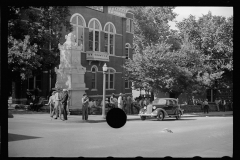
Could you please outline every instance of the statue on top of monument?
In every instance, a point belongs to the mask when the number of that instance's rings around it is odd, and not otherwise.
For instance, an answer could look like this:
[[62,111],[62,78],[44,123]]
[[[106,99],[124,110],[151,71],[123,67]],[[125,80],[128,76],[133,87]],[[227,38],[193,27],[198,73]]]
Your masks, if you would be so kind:
[[76,36],[71,32],[67,35],[65,35],[66,43],[65,41],[63,45],[73,46],[77,46],[76,40]]

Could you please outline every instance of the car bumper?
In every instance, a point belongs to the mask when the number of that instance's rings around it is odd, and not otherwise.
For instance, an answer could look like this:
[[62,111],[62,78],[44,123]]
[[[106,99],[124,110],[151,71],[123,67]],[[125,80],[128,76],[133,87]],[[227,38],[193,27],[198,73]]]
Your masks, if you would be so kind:
[[137,115],[142,116],[149,116],[154,117],[152,116],[157,116],[157,114],[152,114],[154,113],[148,114],[144,114],[142,113]]

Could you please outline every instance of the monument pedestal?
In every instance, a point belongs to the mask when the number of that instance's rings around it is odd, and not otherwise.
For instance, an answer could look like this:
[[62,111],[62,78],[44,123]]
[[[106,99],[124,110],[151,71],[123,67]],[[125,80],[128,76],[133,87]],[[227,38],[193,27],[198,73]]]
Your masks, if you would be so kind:
[[60,56],[60,62],[59,69],[55,68],[55,71],[57,75],[57,81],[55,85],[55,89],[56,88],[68,89],[70,98],[69,107],[70,110],[81,110],[82,108],[82,99],[83,95],[88,88],[85,87],[84,76],[85,76],[86,68],[81,65],[81,49],[82,47],[77,46],[74,40],[75,36],[71,33],[69,33],[68,36],[65,36],[66,40],[66,42],[62,45],[59,44]]

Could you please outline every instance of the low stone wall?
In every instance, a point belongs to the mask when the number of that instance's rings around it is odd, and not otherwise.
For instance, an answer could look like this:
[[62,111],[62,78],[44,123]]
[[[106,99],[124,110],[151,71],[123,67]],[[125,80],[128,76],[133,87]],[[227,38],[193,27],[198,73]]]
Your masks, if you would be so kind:
[[24,99],[12,99],[12,103],[15,104],[26,104],[27,100],[26,98]]
[[[181,108],[184,109],[184,113],[195,112],[203,112],[203,106],[199,105],[181,105]],[[217,108],[215,104],[209,104],[209,112],[213,111],[217,111]]]

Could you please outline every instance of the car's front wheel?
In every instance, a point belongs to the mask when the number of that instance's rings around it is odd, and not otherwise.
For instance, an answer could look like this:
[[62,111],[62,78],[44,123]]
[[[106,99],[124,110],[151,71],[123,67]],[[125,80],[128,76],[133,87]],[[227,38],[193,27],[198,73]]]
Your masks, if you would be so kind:
[[157,117],[157,118],[159,121],[163,121],[164,117],[164,113],[161,111],[159,111]]
[[176,118],[177,120],[181,119],[181,112],[179,111],[177,111]]
[[146,116],[140,116],[141,120],[145,120],[146,118]]

